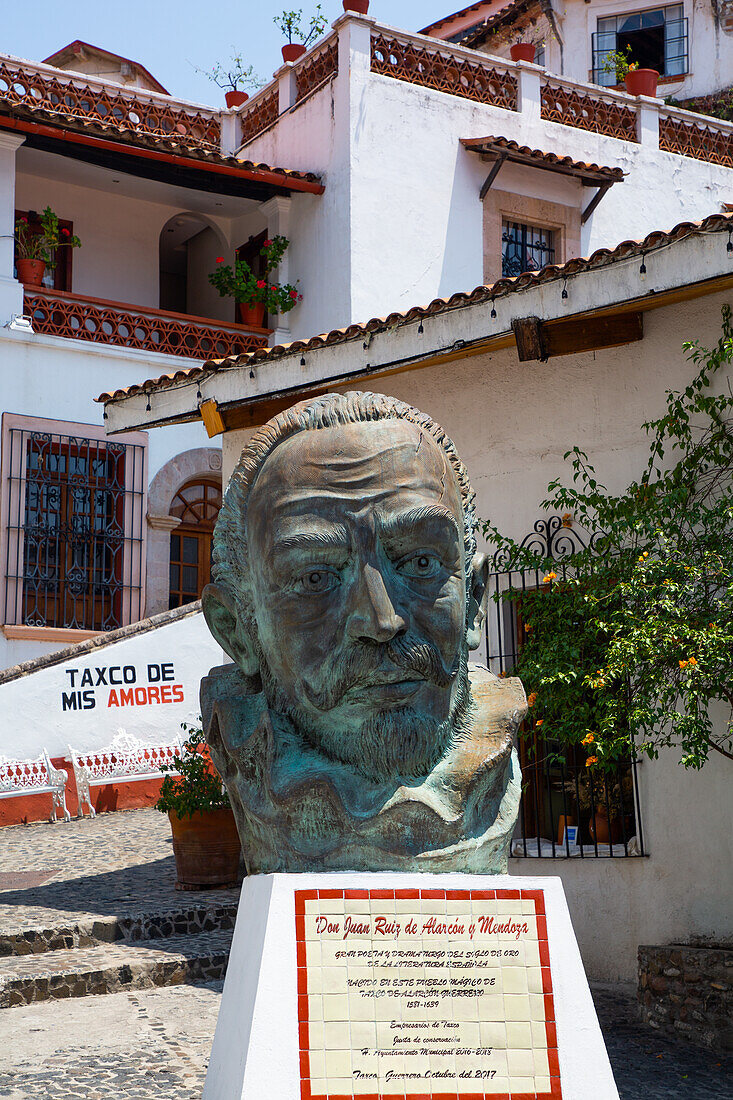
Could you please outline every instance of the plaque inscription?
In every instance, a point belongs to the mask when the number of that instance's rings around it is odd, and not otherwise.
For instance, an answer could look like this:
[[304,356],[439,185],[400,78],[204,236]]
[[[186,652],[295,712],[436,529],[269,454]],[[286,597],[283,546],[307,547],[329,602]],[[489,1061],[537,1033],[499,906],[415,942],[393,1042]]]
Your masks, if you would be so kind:
[[325,889],[295,891],[301,1100],[375,1100],[394,1097],[403,1100],[555,1100],[562,1097],[543,895],[541,890]]

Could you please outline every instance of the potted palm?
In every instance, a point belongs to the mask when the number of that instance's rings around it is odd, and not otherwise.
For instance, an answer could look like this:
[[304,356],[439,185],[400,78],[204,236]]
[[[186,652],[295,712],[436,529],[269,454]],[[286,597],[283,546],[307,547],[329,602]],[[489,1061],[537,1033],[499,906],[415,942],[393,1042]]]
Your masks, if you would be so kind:
[[276,236],[265,241],[259,253],[265,258],[264,272],[256,274],[248,262],[237,257],[233,265],[225,264],[223,256],[217,258],[217,269],[207,277],[222,297],[233,297],[239,305],[242,324],[257,328],[262,328],[265,313],[288,313],[302,298],[294,285],[274,283],[269,276],[271,271],[278,266],[289,243],[288,239],[283,236]]
[[615,74],[617,84],[624,83],[627,92],[633,96],[644,95],[652,98],[656,97],[659,74],[655,69],[640,68],[637,62],[631,60],[631,45],[624,49],[608,52],[601,70]]
[[58,217],[48,205],[40,215],[23,215],[15,221],[15,246],[17,277],[22,283],[37,286],[41,285],[46,267],[56,268],[56,251],[62,247],[74,248],[81,246],[81,241],[66,228],[60,226]]
[[183,723],[181,727],[187,735],[180,752],[175,754],[172,763],[161,765],[161,770],[166,772],[155,808],[169,816],[177,874],[176,888],[182,890],[237,885],[241,850],[235,821],[227,793],[214,766],[201,728]]
[[279,16],[274,17],[275,24],[287,38],[287,44],[282,46],[282,54],[284,62],[292,63],[305,53],[309,44],[320,36],[328,24],[328,20],[323,14],[321,5],[317,4],[313,15],[305,28],[302,27],[303,9],[282,12]]
[[259,89],[265,82],[255,73],[252,65],[245,66],[243,56],[233,51],[231,58],[226,66],[218,62],[210,70],[196,69],[225,92],[225,100],[228,108],[240,107],[250,96],[244,88]]

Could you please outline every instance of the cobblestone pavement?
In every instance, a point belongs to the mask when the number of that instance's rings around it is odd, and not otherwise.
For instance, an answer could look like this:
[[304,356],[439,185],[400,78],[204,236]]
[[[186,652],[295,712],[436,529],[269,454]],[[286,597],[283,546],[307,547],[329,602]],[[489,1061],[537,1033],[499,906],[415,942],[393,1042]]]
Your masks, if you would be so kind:
[[181,908],[205,899],[208,904],[236,900],[236,891],[181,892],[175,890],[175,869],[168,817],[156,811],[144,809],[116,812],[54,825],[46,823],[0,828],[0,866],[5,873],[35,871],[52,873],[52,877],[41,886],[0,890],[0,934],[12,935],[19,928],[58,928],[61,924],[87,923],[95,918],[120,917]]
[[[220,1000],[221,982],[201,986],[180,986],[36,1005],[0,1012],[0,1099],[11,1100],[200,1100]],[[636,1020],[633,992],[629,987],[598,985],[592,989],[622,1100],[730,1100],[733,1095],[733,1062],[684,1043],[667,1041]],[[587,1096],[592,1100],[592,1081]]]

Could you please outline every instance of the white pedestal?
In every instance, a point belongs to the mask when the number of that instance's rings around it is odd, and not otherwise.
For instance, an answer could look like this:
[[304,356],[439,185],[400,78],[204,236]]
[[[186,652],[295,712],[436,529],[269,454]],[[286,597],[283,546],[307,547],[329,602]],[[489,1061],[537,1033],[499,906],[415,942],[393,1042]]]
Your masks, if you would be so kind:
[[619,1100],[559,878],[385,873],[281,874],[249,877],[244,884],[203,1100],[324,1100],[396,1098],[409,1100]]

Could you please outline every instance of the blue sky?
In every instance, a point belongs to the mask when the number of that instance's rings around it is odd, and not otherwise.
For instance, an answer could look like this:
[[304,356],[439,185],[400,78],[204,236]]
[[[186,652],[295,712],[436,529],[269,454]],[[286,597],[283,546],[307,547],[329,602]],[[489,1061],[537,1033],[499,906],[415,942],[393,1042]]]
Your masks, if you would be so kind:
[[[261,76],[267,79],[281,62],[280,49],[283,40],[272,19],[284,9],[301,6],[307,17],[316,5],[307,0],[212,0],[123,0],[119,3],[103,3],[98,0],[24,0],[20,3],[3,3],[0,43],[1,51],[40,61],[73,39],[81,39],[141,62],[174,95],[216,105],[224,95],[193,67],[210,68],[218,60],[227,61],[233,47],[240,50]],[[372,0],[370,13],[389,25],[414,31],[463,6],[458,0]],[[342,12],[341,0],[322,0],[322,9],[331,22]]]

